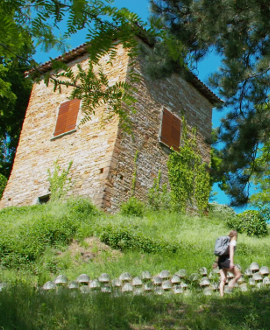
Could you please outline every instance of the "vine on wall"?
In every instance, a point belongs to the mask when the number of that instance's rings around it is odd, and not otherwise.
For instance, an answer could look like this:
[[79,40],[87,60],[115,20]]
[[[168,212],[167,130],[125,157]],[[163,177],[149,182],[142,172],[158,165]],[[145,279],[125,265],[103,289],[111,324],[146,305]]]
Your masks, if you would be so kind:
[[52,174],[49,168],[47,171],[48,173],[48,179],[50,186],[50,201],[55,201],[63,199],[66,195],[67,193],[70,189],[72,184],[71,179],[69,176],[70,169],[73,163],[72,160],[69,164],[67,170],[63,169],[61,171],[61,169],[58,163],[58,158],[54,163],[54,170]]
[[137,149],[135,155],[134,160],[134,164],[135,168],[133,174],[132,185],[131,189],[132,193],[132,196],[136,195],[135,194],[135,190],[137,177],[137,163],[139,151]]
[[154,179],[153,186],[149,189],[148,194],[148,202],[151,208],[155,210],[166,209],[168,209],[170,202],[170,194],[168,190],[167,184],[165,183],[161,186],[160,187],[161,181],[161,172],[159,169],[158,176]]
[[207,207],[211,189],[210,182],[210,176],[206,169],[208,165],[204,162],[203,162],[198,149],[197,142],[196,129],[192,129],[191,133],[188,133],[186,121],[182,118],[182,144],[179,151],[172,151],[169,157],[168,164],[168,173],[171,190],[171,200],[173,207],[182,212],[186,212],[190,207],[196,207],[201,214]]

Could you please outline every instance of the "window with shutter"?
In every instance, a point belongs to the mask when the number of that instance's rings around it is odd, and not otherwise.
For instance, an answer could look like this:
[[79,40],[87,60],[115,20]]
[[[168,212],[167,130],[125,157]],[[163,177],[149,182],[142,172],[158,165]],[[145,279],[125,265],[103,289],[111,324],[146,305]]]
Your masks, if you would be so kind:
[[167,145],[169,147],[173,147],[175,151],[179,151],[180,144],[181,124],[181,120],[166,109],[164,107],[163,112],[163,116],[162,121],[161,132],[160,141]]
[[80,106],[80,100],[78,99],[72,99],[74,100],[67,101],[61,104],[60,105],[59,109],[58,116],[55,128],[54,137],[58,136],[64,133],[74,130],[76,127],[77,118]]

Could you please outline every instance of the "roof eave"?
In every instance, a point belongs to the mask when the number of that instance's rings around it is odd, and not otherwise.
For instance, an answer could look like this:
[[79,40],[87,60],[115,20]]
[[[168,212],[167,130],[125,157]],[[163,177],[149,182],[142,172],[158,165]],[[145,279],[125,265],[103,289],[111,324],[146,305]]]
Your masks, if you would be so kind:
[[[196,89],[210,101],[210,103],[216,106],[224,102],[207,87],[196,75],[189,71],[187,77],[186,75],[186,80],[190,82]],[[60,61],[64,63],[67,63],[87,53],[87,49],[90,45],[87,43],[85,43],[55,58],[54,61]],[[36,71],[43,74],[53,69],[52,61],[47,61],[38,67],[25,72],[26,76],[32,75],[30,74]],[[148,43],[145,37],[140,36],[140,38],[143,42]],[[149,46],[153,46],[152,44]]]

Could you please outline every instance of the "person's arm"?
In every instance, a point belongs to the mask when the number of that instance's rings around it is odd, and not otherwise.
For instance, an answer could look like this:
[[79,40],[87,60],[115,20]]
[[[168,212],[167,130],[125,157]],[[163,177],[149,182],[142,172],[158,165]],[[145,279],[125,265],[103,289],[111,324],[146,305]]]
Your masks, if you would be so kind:
[[231,240],[229,248],[230,264],[230,268],[234,268],[234,252],[236,244],[236,240]]
[[217,268],[218,264],[218,257],[217,257],[213,264],[213,268]]

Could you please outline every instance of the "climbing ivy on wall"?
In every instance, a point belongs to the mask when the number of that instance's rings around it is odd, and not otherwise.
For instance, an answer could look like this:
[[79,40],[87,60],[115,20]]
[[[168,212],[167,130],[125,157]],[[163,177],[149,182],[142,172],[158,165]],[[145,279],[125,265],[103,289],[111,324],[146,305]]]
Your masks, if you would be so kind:
[[133,197],[135,195],[135,191],[137,176],[137,163],[139,151],[137,149],[135,155],[134,160],[134,164],[135,168],[133,173],[132,186],[132,190],[131,188],[132,194]]
[[182,212],[186,212],[191,207],[196,207],[201,214],[206,209],[211,189],[210,182],[210,176],[207,170],[207,164],[203,162],[198,149],[197,142],[196,129],[192,129],[192,131],[188,132],[186,123],[183,117],[182,124],[181,146],[179,152],[173,150],[169,156],[168,165],[168,173],[171,190],[171,200],[173,207]]
[[148,194],[148,201],[149,205],[153,210],[157,210],[168,209],[170,204],[170,194],[168,190],[167,184],[165,182],[161,187],[161,172],[159,169],[158,175],[154,180],[152,187],[149,189]]

